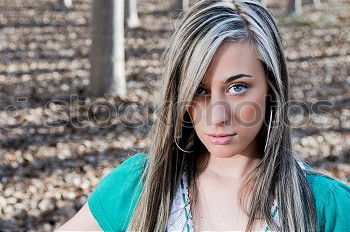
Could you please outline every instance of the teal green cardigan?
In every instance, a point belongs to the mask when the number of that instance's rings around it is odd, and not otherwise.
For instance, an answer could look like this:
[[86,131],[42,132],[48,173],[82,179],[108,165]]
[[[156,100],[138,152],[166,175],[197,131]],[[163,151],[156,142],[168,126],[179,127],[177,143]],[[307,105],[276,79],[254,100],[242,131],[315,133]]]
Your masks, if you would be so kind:
[[[142,187],[142,182],[140,182],[140,176],[147,160],[147,155],[143,154],[136,154],[126,160],[101,180],[95,189],[88,197],[88,205],[92,214],[101,228],[105,231],[126,231],[129,222],[132,214],[140,195]],[[306,174],[307,180],[310,186],[315,199],[317,214],[318,231],[340,231],[338,232],[350,231],[350,186],[344,184],[338,181],[326,177],[310,174]],[[313,169],[308,166],[305,167],[308,169]]]

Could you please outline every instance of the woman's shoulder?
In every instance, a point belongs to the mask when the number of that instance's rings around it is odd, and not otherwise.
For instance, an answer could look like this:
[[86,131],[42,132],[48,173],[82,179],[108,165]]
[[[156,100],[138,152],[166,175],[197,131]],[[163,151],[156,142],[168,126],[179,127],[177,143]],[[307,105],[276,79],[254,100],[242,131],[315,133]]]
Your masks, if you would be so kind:
[[[350,207],[350,186],[342,182],[331,177],[319,175],[318,174],[306,173],[306,177],[314,197],[316,205],[317,216],[319,227],[326,231],[350,231],[350,214],[347,213]],[[306,170],[316,171],[309,166],[304,164]]]
[[[339,195],[341,197],[350,197],[350,186],[336,179],[329,176],[321,175],[320,175],[316,173],[306,173],[306,177],[309,185],[314,195],[319,196],[321,196],[320,198],[325,199],[322,196],[331,195],[331,194],[335,195]],[[306,171],[307,170],[316,171],[315,169],[304,163]]]
[[88,205],[92,214],[100,226],[105,231],[121,231],[125,230],[131,215],[135,207],[142,188],[141,175],[147,161],[148,155],[139,153],[132,156],[119,165],[104,177],[102,179],[95,188],[88,198]]

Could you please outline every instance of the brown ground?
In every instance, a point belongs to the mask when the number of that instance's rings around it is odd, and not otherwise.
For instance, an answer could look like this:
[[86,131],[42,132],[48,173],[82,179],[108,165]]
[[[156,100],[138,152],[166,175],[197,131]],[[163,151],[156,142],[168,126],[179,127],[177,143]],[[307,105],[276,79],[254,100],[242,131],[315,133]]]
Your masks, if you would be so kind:
[[[10,230],[50,231],[70,218],[86,201],[87,197],[102,177],[131,155],[142,151],[149,143],[146,137],[149,128],[145,123],[130,125],[117,119],[108,121],[113,125],[106,128],[88,123],[86,106],[96,99],[84,98],[84,91],[88,82],[90,34],[90,11],[91,0],[75,0],[73,10],[63,12],[56,7],[56,0],[1,0],[0,5],[0,100],[0,181],[0,226],[6,222],[16,227]],[[350,0],[326,0],[322,9],[317,11],[307,4],[303,7],[304,17],[284,18],[281,1],[272,1],[269,5],[280,24],[292,81],[292,96],[296,103],[305,109],[318,101],[327,100],[332,104],[311,113],[295,110],[291,114],[296,126],[293,141],[294,148],[312,164],[345,182],[350,183],[350,45]],[[120,118],[130,121],[143,122],[148,118],[146,112],[152,112],[152,97],[159,70],[159,58],[172,31],[172,25],[179,11],[172,10],[168,1],[144,0],[139,3],[141,28],[126,31],[126,71],[128,82],[129,97],[125,100],[109,97],[104,99],[119,107]],[[107,116],[101,109],[97,115],[101,120]],[[61,117],[53,117],[55,111]]]

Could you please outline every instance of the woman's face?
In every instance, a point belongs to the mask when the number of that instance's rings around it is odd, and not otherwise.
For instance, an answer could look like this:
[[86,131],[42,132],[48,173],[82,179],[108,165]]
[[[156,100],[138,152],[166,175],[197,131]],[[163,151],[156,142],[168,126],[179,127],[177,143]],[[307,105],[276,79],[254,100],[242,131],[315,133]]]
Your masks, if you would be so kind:
[[218,157],[231,157],[238,154],[251,156],[257,152],[258,146],[258,140],[257,135],[263,123],[265,112],[265,99],[267,92],[267,84],[264,69],[249,43],[241,43],[241,44],[226,42],[221,45],[215,54],[204,77],[200,86],[196,92],[190,107],[188,109],[196,134],[209,152],[209,153]]

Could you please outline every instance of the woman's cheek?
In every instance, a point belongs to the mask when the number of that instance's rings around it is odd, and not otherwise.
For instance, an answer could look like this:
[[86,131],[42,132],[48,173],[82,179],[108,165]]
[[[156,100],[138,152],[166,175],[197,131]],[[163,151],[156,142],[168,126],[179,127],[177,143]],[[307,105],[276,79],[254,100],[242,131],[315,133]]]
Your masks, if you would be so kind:
[[202,115],[203,109],[203,105],[199,102],[196,101],[192,103],[191,104],[187,109],[188,112],[194,125],[197,124],[199,124],[203,119],[203,113]]
[[239,110],[239,118],[240,126],[249,127],[254,127],[260,124],[260,123],[262,119],[262,109],[261,105],[256,103],[257,104],[248,104],[242,105]]

